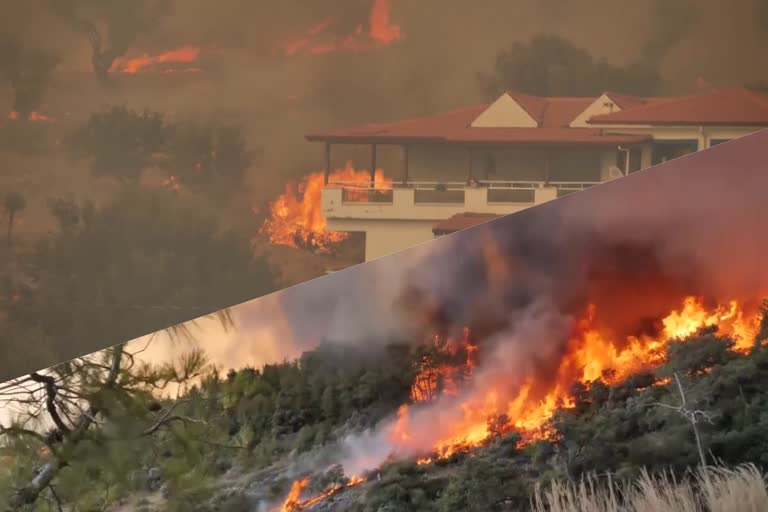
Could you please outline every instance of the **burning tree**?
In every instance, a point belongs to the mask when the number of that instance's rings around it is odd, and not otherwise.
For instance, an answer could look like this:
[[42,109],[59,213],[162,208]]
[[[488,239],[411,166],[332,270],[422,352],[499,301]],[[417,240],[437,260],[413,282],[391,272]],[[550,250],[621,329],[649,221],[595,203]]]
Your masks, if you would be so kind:
[[14,94],[13,108],[15,117],[24,122],[33,116],[35,109],[39,107],[51,79],[51,75],[58,63],[58,59],[49,53],[40,49],[28,48],[15,41],[3,38],[0,42],[0,79],[9,83]]
[[65,21],[75,30],[85,35],[91,45],[93,70],[101,83],[105,85],[109,83],[109,72],[115,60],[126,52],[139,36],[150,32],[155,29],[158,23],[169,11],[172,2],[165,0],[140,0],[128,2],[117,0],[100,1],[96,0],[51,0],[48,5],[61,19]]

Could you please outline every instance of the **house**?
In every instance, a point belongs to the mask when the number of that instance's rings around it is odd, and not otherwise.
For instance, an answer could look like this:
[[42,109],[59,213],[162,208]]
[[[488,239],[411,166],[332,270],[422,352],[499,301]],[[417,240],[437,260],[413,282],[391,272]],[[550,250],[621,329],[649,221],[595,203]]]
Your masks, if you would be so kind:
[[[322,193],[322,210],[329,230],[366,233],[366,260],[377,258],[447,233],[517,211],[768,127],[768,95],[744,88],[712,89],[681,97],[639,97],[607,92],[596,98],[538,97],[508,91],[489,105],[474,106],[432,116],[389,123],[373,124],[306,135],[307,140],[325,143],[325,186]],[[381,147],[396,147],[401,157],[399,169],[381,169],[393,181],[385,185],[372,179],[369,184],[334,181],[330,174],[332,148],[341,145],[364,145],[370,148],[370,169],[380,169],[376,158]]]

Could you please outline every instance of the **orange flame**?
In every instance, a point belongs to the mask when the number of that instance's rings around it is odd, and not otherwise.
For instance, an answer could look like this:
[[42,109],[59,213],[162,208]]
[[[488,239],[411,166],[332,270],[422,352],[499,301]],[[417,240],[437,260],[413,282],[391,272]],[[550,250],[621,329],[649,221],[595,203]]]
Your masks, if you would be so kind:
[[294,481],[288,495],[280,508],[280,512],[296,512],[307,508],[316,504],[346,488],[349,488],[364,483],[366,479],[359,476],[352,476],[346,484],[342,485],[334,485],[323,491],[318,495],[303,501],[300,500],[301,495],[308,485],[309,481],[308,477]]
[[312,26],[301,36],[284,45],[281,50],[287,56],[295,55],[301,52],[314,55],[325,54],[343,50],[350,51],[361,51],[368,50],[375,46],[386,46],[402,38],[401,28],[390,21],[391,7],[389,0],[374,0],[369,14],[368,25],[368,32],[364,33],[363,25],[358,25],[352,33],[344,37],[327,40],[319,40],[332,25],[335,20],[332,16],[327,17],[318,23]]
[[[41,113],[33,111],[34,112],[30,112],[27,118],[28,121],[37,122],[53,122],[53,119]],[[13,121],[18,121],[20,117],[18,112],[12,111],[7,115],[7,119]]]
[[[286,192],[270,205],[270,214],[260,230],[273,244],[295,247],[308,247],[327,252],[331,246],[347,239],[349,234],[326,231],[326,220],[322,213],[322,190],[324,186],[324,175],[322,171],[308,175],[299,183],[289,183],[286,187]],[[351,162],[347,162],[346,167],[339,169],[329,175],[329,187],[339,186],[332,182],[342,182],[346,184],[359,185],[359,189],[346,189],[346,200],[352,202],[367,202],[370,190],[370,173],[366,170],[355,170]],[[375,172],[373,191],[391,190],[391,179],[385,178],[381,169]]]
[[391,23],[390,18],[391,7],[388,0],[374,0],[369,19],[370,27],[370,37],[375,40],[385,45],[389,44],[401,38],[401,31],[400,27]]
[[[592,305],[577,326],[579,334],[572,339],[567,354],[561,361],[555,378],[544,386],[530,375],[522,382],[514,396],[505,400],[500,399],[499,390],[491,383],[460,404],[461,420],[450,425],[450,431],[443,435],[430,448],[437,458],[444,458],[486,442],[493,433],[489,426],[490,419],[505,417],[507,422],[498,426],[504,433],[514,429],[523,435],[523,443],[538,439],[552,439],[554,433],[547,423],[558,408],[568,408],[574,406],[570,391],[576,382],[586,383],[600,379],[610,383],[619,382],[640,371],[654,368],[664,362],[665,350],[670,340],[686,338],[702,328],[716,326],[721,333],[731,336],[735,340],[734,351],[744,352],[749,349],[759,326],[760,314],[746,315],[736,300],[708,309],[698,297],[686,297],[679,310],[672,311],[662,320],[663,330],[658,339],[647,337],[631,337],[622,344],[616,343],[593,327],[597,312]],[[409,419],[402,408],[392,431],[398,433],[389,439],[402,446],[410,443],[415,437],[407,430]],[[433,382],[432,374],[426,376],[419,374],[413,386],[422,386],[424,381]],[[417,459],[418,464],[427,464],[433,461],[433,456]],[[423,399],[424,392],[411,393],[415,402]],[[669,384],[669,379],[658,379],[654,386]],[[451,373],[440,367],[435,373],[445,376]]]
[[300,496],[309,483],[308,477],[301,480],[294,481],[288,494],[280,510],[282,512],[292,512],[300,509],[301,502],[300,501]]
[[469,340],[470,332],[468,328],[464,328],[460,339],[449,338],[445,339],[438,335],[433,336],[433,344],[437,351],[449,356],[454,359],[460,351],[466,354],[463,364],[459,367],[449,364],[437,364],[426,356],[420,362],[418,371],[411,388],[411,399],[415,402],[426,402],[434,400],[439,395],[456,395],[462,379],[470,376],[476,365],[477,346],[471,344]]
[[[133,58],[119,58],[114,61],[110,69],[111,72],[119,72],[129,74],[134,74],[143,69],[152,66],[156,66],[160,64],[189,64],[198,60],[200,53],[200,48],[190,46],[186,46],[156,55],[150,55],[145,53]],[[187,68],[183,71],[199,71],[199,68]],[[165,70],[165,72],[171,72],[175,70]]]

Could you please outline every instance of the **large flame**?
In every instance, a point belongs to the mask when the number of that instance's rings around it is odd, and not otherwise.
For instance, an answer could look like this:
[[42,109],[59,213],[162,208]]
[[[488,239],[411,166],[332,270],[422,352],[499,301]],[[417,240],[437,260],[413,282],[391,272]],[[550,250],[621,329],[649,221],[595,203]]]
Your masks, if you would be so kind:
[[[662,318],[660,332],[655,336],[631,336],[624,340],[616,340],[599,329],[597,308],[590,304],[582,317],[574,321],[572,337],[552,377],[544,379],[532,373],[523,375],[512,394],[502,381],[516,377],[505,373],[476,383],[474,378],[480,347],[472,343],[469,329],[464,329],[459,337],[435,335],[431,340],[434,350],[420,362],[411,393],[412,405],[401,405],[393,422],[383,431],[390,454],[388,460],[397,457],[413,456],[417,464],[428,464],[483,444],[497,436],[513,431],[521,433],[521,445],[540,439],[555,440],[556,433],[548,423],[557,409],[573,407],[572,389],[575,383],[587,384],[599,379],[609,383],[618,383],[640,371],[652,370],[664,362],[666,348],[671,341],[684,339],[704,328],[717,328],[718,333],[734,338],[733,350],[742,353],[750,349],[760,326],[760,312],[756,310],[747,312],[736,300],[709,308],[701,298],[691,296],[683,299],[680,306]],[[296,512],[322,501],[345,487],[338,484],[303,502],[300,498],[308,483],[308,478],[294,482],[280,512]],[[658,379],[652,385],[668,385],[670,378]],[[361,484],[365,479],[353,478],[347,486]]]
[[[196,62],[200,55],[200,48],[191,46],[186,46],[155,55],[150,55],[146,53],[131,58],[123,57],[116,59],[113,63],[110,69],[111,72],[119,72],[129,74],[135,74],[141,70],[147,68],[165,64],[170,64],[174,65],[183,64],[191,64]],[[186,67],[180,70],[191,72],[200,71],[199,67]],[[166,72],[179,71],[170,68],[163,71]]]
[[367,33],[362,24],[356,27],[354,32],[343,37],[329,37],[327,33],[335,21],[334,16],[329,16],[309,28],[300,36],[283,45],[280,51],[289,56],[300,53],[315,54],[324,54],[339,51],[361,51],[370,49],[377,46],[386,46],[402,38],[402,33],[399,26],[390,21],[391,6],[389,0],[374,0],[369,15]]
[[[326,231],[326,220],[322,213],[322,190],[324,186],[324,173],[320,171],[306,176],[299,183],[291,182],[286,185],[286,192],[270,205],[270,213],[259,233],[265,235],[273,244],[309,248],[327,252],[333,245],[348,239],[347,233]],[[329,187],[335,187],[334,182],[340,182],[361,188],[346,189],[346,201],[366,202],[369,196],[371,179],[369,170],[355,170],[352,162],[347,162],[346,166],[329,174]],[[391,190],[391,179],[385,178],[382,170],[377,168],[374,178],[373,191]]]
[[[421,449],[434,453],[434,457],[418,458],[419,463],[428,463],[436,458],[443,458],[486,442],[494,433],[492,426],[496,419],[496,428],[502,433],[515,430],[523,435],[523,443],[553,436],[547,428],[547,422],[558,408],[567,408],[573,405],[570,391],[576,382],[586,383],[600,379],[612,383],[620,382],[638,371],[652,369],[663,363],[666,346],[672,340],[685,338],[703,328],[717,326],[719,331],[735,339],[734,351],[744,352],[750,349],[759,325],[759,313],[746,314],[736,300],[708,309],[700,298],[686,297],[679,309],[672,311],[662,320],[663,330],[657,337],[642,336],[629,338],[622,343],[618,343],[595,328],[596,310],[592,305],[575,327],[576,333],[559,365],[555,377],[548,382],[540,382],[532,374],[522,381],[511,398],[501,399],[502,383],[492,381],[468,394],[468,398],[448,407],[459,407],[459,420],[452,423],[446,432],[439,434],[430,447],[413,446],[425,438],[408,429],[413,422],[403,407],[391,429],[390,441],[400,449],[409,448],[411,452]],[[438,379],[451,380],[457,371],[457,367],[425,365],[415,379],[412,397],[415,402],[435,399],[435,383]],[[467,360],[463,367],[467,370],[474,368],[474,361]],[[455,350],[450,343],[444,343],[445,351]],[[474,347],[465,335],[463,343],[468,347]]]

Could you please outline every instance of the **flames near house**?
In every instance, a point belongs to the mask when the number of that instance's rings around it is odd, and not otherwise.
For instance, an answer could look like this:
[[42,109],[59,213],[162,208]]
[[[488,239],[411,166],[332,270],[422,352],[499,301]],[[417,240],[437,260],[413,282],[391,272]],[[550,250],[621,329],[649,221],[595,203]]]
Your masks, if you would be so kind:
[[[306,248],[328,253],[334,245],[347,240],[348,233],[327,231],[325,218],[322,213],[321,195],[324,184],[324,173],[320,171],[306,176],[299,181],[289,182],[284,193],[270,205],[269,215],[259,232],[272,243],[297,248]],[[381,193],[391,190],[391,179],[385,177],[381,169],[376,169],[373,190],[370,186],[371,182],[370,171],[355,169],[352,162],[347,162],[345,167],[337,169],[330,174],[331,183],[347,187],[347,199],[365,203],[372,198],[372,194]]]
[[[763,136],[754,135],[754,139],[716,149],[705,162],[699,154],[673,164],[691,171],[674,173],[666,169],[616,182],[615,194],[584,193],[487,223],[437,242],[428,262],[405,272],[404,287],[395,299],[405,325],[412,325],[424,357],[417,360],[409,399],[395,413],[368,432],[347,435],[340,443],[338,459],[347,474],[367,474],[396,459],[426,464],[483,446],[503,435],[516,433],[521,447],[539,440],[560,441],[552,422],[556,414],[574,408],[584,390],[600,384],[624,385],[639,389],[671,385],[670,375],[661,370],[669,352],[695,334],[728,338],[730,352],[743,355],[765,341],[764,300],[768,295],[768,277],[761,270],[765,241],[754,236],[766,215],[764,201],[757,192],[738,203],[733,192],[722,189],[722,168],[735,159],[729,179],[738,179],[749,190],[766,182],[761,167],[746,163],[746,154]],[[693,186],[699,198],[718,197],[724,206],[715,218],[700,222],[708,200],[670,201]],[[663,210],[648,208],[654,198]]]

